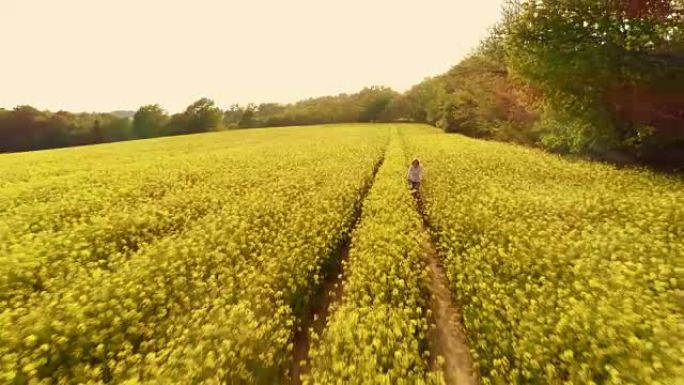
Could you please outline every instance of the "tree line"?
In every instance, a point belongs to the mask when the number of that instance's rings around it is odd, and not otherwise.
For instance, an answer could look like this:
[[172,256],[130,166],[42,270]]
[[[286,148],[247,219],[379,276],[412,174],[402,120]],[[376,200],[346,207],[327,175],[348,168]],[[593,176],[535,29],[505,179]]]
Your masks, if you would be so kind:
[[619,163],[642,163],[684,169],[684,0],[538,0],[534,1],[508,1],[504,18],[474,52],[446,73],[425,80],[402,95],[411,119],[438,125],[447,131],[541,147],[552,152],[578,154]]
[[400,94],[387,87],[376,86],[365,88],[357,93],[306,99],[292,104],[265,103],[242,106],[235,104],[223,111],[215,102],[207,98],[203,98],[193,103],[180,113],[170,114],[157,104],[141,106],[135,113],[80,113],[40,111],[30,106],[19,106],[11,110],[0,109],[0,152],[25,151],[165,136],[198,133],[224,129],[333,123],[391,121],[397,118],[389,113],[389,105]]
[[0,109],[0,152],[24,151],[51,148],[91,144],[124,140],[130,139],[130,119],[109,113],[72,113],[64,111],[54,112],[40,111],[30,106],[19,106],[11,110]]
[[684,0],[546,0],[528,1],[510,0],[504,8],[504,17],[475,51],[444,74],[426,79],[402,94],[382,86],[368,87],[356,93],[307,99],[291,104],[268,103],[231,106],[222,111],[212,100],[202,98],[180,113],[170,115],[158,105],[141,106],[131,120],[112,114],[79,114],[39,111],[29,106],[20,106],[12,110],[0,110],[0,151],[18,151],[201,132],[222,129],[333,123],[388,121],[428,122],[450,132],[540,147],[553,152],[585,155],[606,160],[684,166]]

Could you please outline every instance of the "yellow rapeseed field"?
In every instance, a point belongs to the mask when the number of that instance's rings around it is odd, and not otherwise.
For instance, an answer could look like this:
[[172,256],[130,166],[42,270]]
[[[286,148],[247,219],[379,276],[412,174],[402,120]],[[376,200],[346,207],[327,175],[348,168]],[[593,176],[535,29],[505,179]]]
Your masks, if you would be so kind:
[[[446,380],[428,337],[434,329],[425,247],[432,240],[445,267],[455,307],[461,310],[469,347],[481,384],[681,384],[684,368],[684,181],[679,177],[565,159],[528,148],[449,135],[425,125],[355,124],[242,130],[0,156],[0,384],[443,384]],[[303,378],[292,378],[293,350],[325,283],[348,241],[350,252],[343,269],[341,297],[331,304],[324,331],[312,333]],[[406,185],[407,162],[416,157],[422,161],[426,176],[421,188],[425,211],[421,214]]]
[[0,361],[2,383],[122,383],[126,381],[160,383],[272,383],[289,361],[290,339],[297,317],[298,308],[315,287],[320,268],[351,226],[360,191],[381,158],[388,139],[387,127],[350,126],[331,128],[303,128],[223,133],[36,153],[2,156],[0,162],[10,172],[2,177],[2,217],[0,265]]
[[403,128],[402,133],[411,153],[423,159],[427,172],[423,193],[434,238],[446,265],[456,301],[462,308],[473,355],[478,364],[482,384],[675,384],[684,377],[684,184],[682,178],[665,176],[646,171],[618,170],[611,166],[581,161],[573,162],[532,149],[444,134],[432,128],[414,126]]
[[316,336],[312,354],[313,366],[308,384],[443,384],[442,373],[430,372],[427,363],[430,352],[426,347],[429,324],[426,300],[429,295],[426,285],[427,275],[424,258],[424,243],[427,236],[422,229],[421,220],[406,184],[406,161],[400,139],[394,130],[384,160],[369,194],[363,205],[361,220],[353,235],[350,255],[345,272],[344,293],[342,301],[338,304],[322,336]]

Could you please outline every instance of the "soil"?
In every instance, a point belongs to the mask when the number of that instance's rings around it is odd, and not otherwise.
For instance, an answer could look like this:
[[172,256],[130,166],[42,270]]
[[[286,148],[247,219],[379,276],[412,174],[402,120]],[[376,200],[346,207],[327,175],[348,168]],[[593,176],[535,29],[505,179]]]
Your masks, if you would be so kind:
[[[468,349],[467,342],[461,320],[460,314],[453,302],[446,275],[432,244],[426,242],[426,261],[430,270],[430,288],[432,293],[430,306],[433,313],[435,327],[431,332],[429,338],[433,356],[442,356],[445,361],[442,367],[447,385],[473,385],[477,384],[476,376]],[[437,369],[437,362],[432,362],[433,369]]]
[[[433,357],[430,364],[432,370],[443,369],[446,385],[476,385],[478,381],[469,352],[460,314],[454,303],[445,272],[432,242],[426,240],[425,249],[425,259],[429,268],[431,297],[430,302],[435,327],[430,332],[429,341]],[[309,309],[293,339],[293,358],[290,370],[290,385],[302,385],[302,377],[310,372],[309,352],[311,347],[310,330],[321,335],[326,326],[328,317],[343,297],[343,289],[344,265],[349,253],[350,238],[343,243],[336,265],[332,268],[332,273],[326,276],[316,296],[311,300]],[[424,211],[422,199],[417,195],[417,207],[422,217],[424,232],[430,227]],[[381,163],[374,170],[373,178],[362,194],[364,198]],[[445,363],[438,368],[437,356],[443,357]],[[352,229],[354,229],[360,217],[360,205]]]
[[339,303],[343,293],[344,261],[348,260],[349,246],[349,241],[342,248],[339,260],[339,267],[336,274],[331,274],[322,284],[318,294],[312,301],[310,311],[307,317],[302,321],[301,328],[295,332],[293,343],[293,359],[290,374],[292,385],[298,385],[302,384],[302,375],[307,375],[310,371],[309,351],[311,347],[310,335],[309,330],[312,329],[316,334],[321,335],[326,326],[327,320],[335,304]]
[[[432,351],[432,359],[430,363],[432,370],[439,370],[435,357],[440,356],[444,358],[444,363],[442,367],[447,385],[473,385],[478,384],[477,376],[468,348],[466,335],[461,320],[461,315],[455,304],[446,274],[443,266],[432,241],[428,240],[425,243],[425,260],[429,268],[430,279],[429,283],[431,292],[430,305],[435,326],[430,332],[429,341]],[[419,195],[415,195],[417,208],[422,218],[424,231],[428,232],[429,227],[429,220],[425,212],[423,198]]]

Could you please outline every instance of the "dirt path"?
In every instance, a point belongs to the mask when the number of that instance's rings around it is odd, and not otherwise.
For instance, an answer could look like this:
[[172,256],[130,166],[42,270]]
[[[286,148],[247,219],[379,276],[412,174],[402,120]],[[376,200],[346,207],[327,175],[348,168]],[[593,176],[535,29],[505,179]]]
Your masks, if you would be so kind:
[[477,385],[476,376],[472,367],[472,361],[470,357],[464,332],[461,322],[460,314],[453,304],[444,269],[431,243],[426,242],[426,261],[430,270],[430,285],[432,296],[430,305],[436,326],[430,336],[430,342],[434,355],[442,356],[445,360],[443,368],[447,385]]
[[[461,321],[460,313],[454,303],[444,268],[432,242],[429,240],[425,242],[426,262],[429,268],[431,297],[430,306],[436,327],[431,332],[429,336],[430,344],[434,358],[441,356],[445,361],[443,367],[446,385],[474,385],[478,383],[468,348],[464,330]],[[417,205],[423,220],[423,228],[427,233],[428,227],[428,220],[423,208],[422,201],[418,200]],[[434,359],[431,363],[432,368],[437,370],[437,364]]]
[[292,385],[301,385],[301,376],[310,372],[309,352],[311,345],[309,329],[313,329],[316,334],[321,335],[325,327],[333,306],[338,303],[342,296],[343,288],[342,282],[344,262],[348,259],[349,247],[348,240],[342,247],[336,272],[326,279],[322,284],[319,294],[312,301],[310,312],[305,320],[303,318],[301,328],[295,334],[293,340],[293,360],[290,372]]
[[377,174],[384,161],[384,154],[375,166],[370,179],[361,192],[361,198],[356,208],[353,221],[346,238],[341,245],[339,255],[329,268],[319,289],[311,300],[309,310],[301,320],[300,328],[295,331],[293,338],[293,357],[289,375],[290,385],[302,385],[302,376],[310,372],[309,352],[311,345],[309,329],[313,329],[316,334],[321,335],[326,325],[329,316],[336,304],[340,302],[343,294],[344,263],[348,258],[352,235],[361,219],[363,204],[375,180]]

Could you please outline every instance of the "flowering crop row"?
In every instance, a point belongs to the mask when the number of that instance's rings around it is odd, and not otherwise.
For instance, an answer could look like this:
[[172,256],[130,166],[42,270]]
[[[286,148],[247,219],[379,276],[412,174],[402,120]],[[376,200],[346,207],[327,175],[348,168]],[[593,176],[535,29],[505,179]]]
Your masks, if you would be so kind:
[[447,135],[423,126],[387,126],[352,125],[240,131],[0,156],[0,360],[0,382],[19,384],[96,383],[205,384],[268,384],[288,382],[294,333],[329,261],[347,235],[372,172],[385,152],[385,161],[366,200],[345,268],[344,292],[321,336],[313,336],[310,374],[303,379],[310,384],[352,383],[443,384],[442,372],[432,369],[428,344],[427,275],[423,258],[426,236],[405,182],[405,154],[418,155],[425,165],[424,202],[435,239],[461,313],[483,384],[668,384],[684,377],[684,284],[684,181],[671,177],[583,162],[571,162],[535,150]]
[[448,136],[427,127],[404,127],[402,133],[412,152],[420,156],[428,172],[424,188],[427,212],[457,300],[462,309],[471,349],[484,384],[667,384],[684,378],[684,310],[682,273],[684,266],[684,182],[680,179],[637,170],[618,170],[603,164],[569,161],[538,151],[505,144],[479,141],[453,135]]
[[[126,151],[144,151],[146,159],[161,158],[158,182],[179,177],[179,168],[194,179],[188,186],[167,185],[169,191],[155,200],[126,198],[91,206],[98,212],[81,214],[78,221],[56,227],[19,231],[7,228],[7,239],[16,240],[9,253],[0,256],[0,265],[15,264],[13,268],[1,270],[3,290],[0,306],[0,382],[45,384],[68,383],[274,383],[286,379],[293,333],[298,323],[297,305],[305,303],[318,284],[321,268],[348,231],[362,190],[383,153],[388,134],[386,127],[351,126],[331,128],[317,127],[221,134],[103,146],[98,160],[120,180],[108,181],[110,188],[120,186],[123,194],[136,188],[136,172],[151,172],[149,167],[128,165],[129,172],[119,173],[117,156],[134,157]],[[71,166],[77,169],[82,156],[95,148],[60,150],[60,167],[49,165],[55,174],[67,174]],[[11,173],[9,180],[1,184],[3,193],[21,205],[21,197],[7,192],[31,182]],[[82,171],[83,180],[66,178],[74,185],[60,193],[78,195],[89,182],[87,171]],[[21,154],[27,164],[33,156],[46,158],[49,153]],[[0,157],[0,163],[19,163],[13,156]],[[230,140],[245,135],[239,146],[230,146]],[[8,206],[3,215],[17,211]],[[129,209],[122,202],[129,202],[136,207]],[[176,151],[189,156],[170,156]],[[63,200],[50,198],[58,206]]]
[[360,224],[353,233],[349,258],[345,264],[345,277],[342,300],[336,306],[321,337],[313,334],[313,346],[310,353],[312,367],[310,375],[305,377],[305,382],[315,384],[443,384],[442,373],[431,371],[428,365],[427,335],[429,326],[427,304],[427,273],[424,258],[426,236],[421,225],[421,220],[405,181],[405,157],[396,133],[388,148],[384,162],[364,203]]
[[[182,230],[197,219],[261,183],[259,174],[230,172],[231,167],[245,158],[260,158],[263,148],[246,148],[246,139],[255,135],[225,135],[221,136],[209,135],[215,143],[207,142],[205,137],[194,137],[191,143],[197,144],[202,151],[185,152],[187,137],[169,148],[156,141],[131,142],[123,146],[95,146],[74,150],[62,150],[6,156],[2,161],[11,172],[0,179],[4,210],[0,210],[0,300],[25,301],[25,296],[46,290],[58,290],[75,279],[74,275],[89,271],[92,264],[112,270],[121,259],[125,260],[140,247],[157,239]],[[19,170],[34,177],[33,186],[29,180],[18,178]],[[262,167],[260,163],[252,162],[245,167]],[[142,160],[136,151],[147,154]],[[231,188],[231,194],[225,194],[227,188]],[[220,148],[217,141],[224,143]]]

